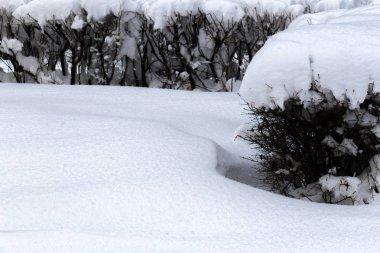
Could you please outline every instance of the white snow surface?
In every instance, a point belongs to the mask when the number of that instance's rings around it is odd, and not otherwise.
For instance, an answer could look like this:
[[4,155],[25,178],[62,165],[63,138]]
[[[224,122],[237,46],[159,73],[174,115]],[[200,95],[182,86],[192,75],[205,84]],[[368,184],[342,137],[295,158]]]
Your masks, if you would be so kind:
[[[194,0],[117,0],[113,1],[107,0],[33,0],[21,5],[22,0],[17,0],[17,5],[13,4],[15,7],[11,11],[17,7],[13,15],[18,18],[27,18],[30,16],[37,20],[41,26],[45,24],[47,20],[54,19],[63,19],[68,16],[71,12],[78,13],[80,8],[84,8],[88,13],[88,18],[100,19],[111,12],[116,13],[132,11],[133,12],[143,12],[155,22],[155,28],[164,28],[167,23],[168,18],[173,17],[177,12],[181,15],[186,15],[189,13],[196,13],[200,10],[208,14],[211,13],[217,18],[226,22],[233,20],[238,21],[247,13],[257,13],[260,15],[264,13],[269,13],[273,15],[288,14],[295,16],[302,14],[305,8],[309,8],[313,12],[317,12],[326,10],[346,8],[352,8],[364,5],[369,4],[377,0]],[[0,6],[8,6],[10,1],[4,1],[0,0]]]
[[11,12],[12,12],[17,8],[25,4],[24,0],[0,0],[0,10],[5,10]]
[[380,73],[378,69],[380,58],[380,5],[372,5],[350,10],[340,10],[330,11],[314,14],[303,15],[295,20],[286,31],[281,32],[270,38],[266,44],[257,54],[249,66],[241,88],[240,93],[247,102],[252,102],[256,105],[272,107],[276,104],[282,106],[286,99],[297,94],[306,100],[311,96],[307,93],[312,80],[317,80],[322,87],[331,89],[337,98],[342,99],[346,93],[352,107],[356,107],[366,96],[369,83],[374,83],[374,91],[380,91]]
[[20,6],[13,12],[13,16],[20,19],[27,19],[31,17],[36,20],[42,27],[46,22],[47,20],[58,19],[64,19],[72,13],[79,13],[82,8],[86,10],[88,14],[88,19],[93,19],[97,20],[104,17],[111,12],[117,14],[123,11],[136,11],[136,5],[135,0],[119,0],[115,1],[103,0],[53,0],[55,1],[47,0],[32,0],[30,2]]
[[71,26],[71,28],[76,30],[80,30],[85,26],[86,22],[82,19],[81,18],[81,17],[77,15],[77,17],[76,15]]
[[205,93],[119,87],[26,85],[2,84],[0,88],[0,253],[40,253],[147,252],[151,253],[238,252],[346,252],[378,252],[380,248],[380,210],[378,200],[371,205],[350,207],[310,203],[283,197],[225,178],[221,171],[245,165],[238,156],[250,154],[244,142],[232,142],[234,129],[246,121],[240,100],[236,93]]
[[264,13],[269,13],[274,15],[278,15],[288,13],[297,16],[301,14],[304,9],[302,4],[305,1],[299,0],[294,1],[284,0],[207,0],[137,0],[142,11],[155,22],[155,28],[162,28],[166,26],[169,17],[171,17],[177,13],[183,16],[185,16],[190,13],[197,13],[199,10],[207,14],[211,14],[217,19],[224,22],[235,21],[239,21],[247,14],[255,12],[260,15]]

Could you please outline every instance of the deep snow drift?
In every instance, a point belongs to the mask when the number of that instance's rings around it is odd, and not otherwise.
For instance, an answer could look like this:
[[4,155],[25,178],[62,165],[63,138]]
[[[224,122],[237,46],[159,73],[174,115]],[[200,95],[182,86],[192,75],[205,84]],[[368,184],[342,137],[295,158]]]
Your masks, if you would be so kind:
[[233,168],[246,165],[237,156],[249,154],[246,144],[232,141],[233,130],[248,119],[242,114],[242,100],[234,93],[205,93],[114,87],[12,85],[0,85],[0,174],[0,253],[33,253],[154,252],[211,252],[331,252],[377,252],[380,248],[380,211],[377,200],[373,205],[353,207],[324,205],[290,199],[251,187],[226,178],[220,173],[225,167]]

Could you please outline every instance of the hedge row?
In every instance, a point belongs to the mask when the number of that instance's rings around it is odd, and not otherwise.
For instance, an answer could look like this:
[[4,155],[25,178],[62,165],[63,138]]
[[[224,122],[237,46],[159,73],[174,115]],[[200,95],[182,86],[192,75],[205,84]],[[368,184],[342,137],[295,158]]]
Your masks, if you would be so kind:
[[86,10],[82,9],[80,13],[73,13],[64,19],[48,20],[43,26],[31,18],[23,20],[17,19],[9,14],[3,14],[1,18],[2,24],[0,54],[3,71],[0,76],[1,81],[51,83],[117,85],[126,85],[144,87],[156,87],[193,90],[198,89],[217,91],[232,91],[242,78],[249,62],[270,36],[285,28],[293,18],[289,15],[275,16],[268,14],[261,14],[247,15],[239,21],[224,20],[211,13],[205,13],[200,10],[196,13],[189,13],[185,16],[178,14],[169,18],[165,28],[155,29],[153,20],[143,14],[130,12],[110,13],[100,20],[89,19]]

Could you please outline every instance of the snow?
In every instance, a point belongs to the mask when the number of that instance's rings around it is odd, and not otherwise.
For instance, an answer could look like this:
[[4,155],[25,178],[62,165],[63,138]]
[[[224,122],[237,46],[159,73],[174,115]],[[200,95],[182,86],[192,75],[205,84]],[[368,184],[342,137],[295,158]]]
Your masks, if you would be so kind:
[[71,26],[72,29],[79,30],[83,29],[84,25],[85,27],[86,22],[82,19],[81,18],[81,17],[77,15],[77,17],[76,15]]
[[[240,157],[248,157],[255,152],[236,136],[249,129],[248,118],[244,113],[243,102],[235,92],[242,83],[231,78],[226,84],[231,93],[207,93],[119,87],[26,85],[1,84],[0,89],[0,226],[0,253],[11,253],[156,252],[318,252],[334,250],[338,252],[378,252],[380,248],[380,219],[379,200],[375,200],[371,205],[350,207],[319,204],[287,198],[262,190],[249,163]],[[245,15],[268,13],[272,15],[287,14],[298,16],[307,8],[312,12],[331,11],[301,16],[293,22],[288,30],[272,37],[250,64],[240,92],[244,99],[259,106],[282,105],[287,98],[295,94],[306,100],[318,99],[317,94],[308,91],[311,81],[317,81],[340,98],[347,94],[353,107],[363,100],[369,83],[375,83],[374,92],[378,91],[379,65],[380,6],[369,0],[100,0],[58,0],[0,1],[0,9],[10,12],[17,18],[34,18],[42,27],[49,19],[63,19],[72,14],[74,18],[71,28],[79,30],[91,19],[99,20],[110,13],[123,14],[123,20],[132,20],[135,12],[143,13],[153,20],[155,28],[164,29],[170,17],[202,11],[223,22],[239,21]],[[326,174],[318,183],[306,189],[309,194],[318,192],[315,198],[322,197],[315,187],[331,193],[337,202],[347,197],[372,202],[372,187],[377,187],[379,181],[380,155],[370,160],[370,169],[357,177],[338,177]],[[22,45],[18,40],[3,38],[1,50],[8,53],[14,53],[25,69],[37,75],[42,80],[50,79],[39,72],[37,58],[22,55]],[[353,140],[345,139],[339,144],[329,135],[323,142],[340,154],[356,155],[359,151]],[[129,34],[123,34],[122,52],[134,59],[136,53],[136,40]],[[359,124],[372,126],[375,133],[380,132],[376,117],[363,114]],[[200,47],[206,49],[212,42],[202,29]],[[177,73],[183,82],[188,78],[188,72]],[[192,62],[195,69],[208,62]],[[84,21],[81,12],[82,7],[89,14]],[[286,175],[289,171],[281,169],[276,173]],[[369,5],[358,9],[346,10],[363,5]],[[331,168],[331,174],[336,174],[337,168]],[[107,42],[111,43],[113,38],[107,36]],[[304,194],[300,189],[294,196]],[[358,191],[368,193],[359,196]]]
[[344,138],[342,142],[334,151],[335,152],[337,157],[343,156],[347,154],[352,156],[356,156],[357,155],[359,151],[358,148],[352,139],[348,139]]
[[124,35],[123,38],[119,55],[121,56],[125,55],[129,57],[131,59],[135,59],[137,55],[137,44],[135,38],[132,37],[127,35]]
[[264,15],[266,12],[272,15],[291,14],[296,17],[303,13],[305,9],[309,7],[312,12],[318,12],[326,10],[339,9],[347,9],[369,4],[373,2],[372,0],[195,0],[136,0],[140,9],[155,21],[156,28],[161,28],[165,27],[168,17],[173,17],[177,12],[181,15],[186,15],[189,13],[197,13],[199,10],[207,14],[212,13],[217,18],[226,22],[233,20],[234,21],[239,21],[243,16],[247,14],[255,16],[255,14]]
[[160,29],[165,27],[169,18],[177,14],[184,15],[201,11],[207,14],[211,14],[220,21],[224,22],[239,21],[247,14],[255,16],[256,14],[263,15],[266,13],[273,15],[290,14],[295,17],[303,13],[305,8],[309,8],[313,12],[318,12],[331,9],[352,8],[372,3],[372,0],[195,0],[120,0],[116,1],[102,0],[32,0],[24,4],[22,0],[18,0],[14,3],[4,2],[0,1],[0,5],[11,11],[15,10],[14,16],[18,18],[27,18],[32,17],[37,20],[40,25],[44,25],[48,19],[63,19],[72,13],[78,13],[82,7],[88,14],[88,19],[100,19],[108,14],[112,12],[116,14],[123,12],[140,12],[144,13],[154,21],[155,28]]
[[9,55],[14,56],[20,64],[25,70],[30,72],[34,74],[37,74],[39,63],[36,57],[27,57],[22,54],[23,43],[16,39],[12,39],[4,38],[1,40],[0,47],[0,52],[2,52]]
[[38,68],[40,65],[37,58],[31,56],[27,57],[26,57],[20,53],[16,55],[16,58],[17,60],[24,69],[25,70],[31,73],[36,75],[38,72]]
[[5,53],[8,54],[16,54],[22,51],[23,45],[19,40],[15,39],[2,38],[0,45],[0,50]]
[[369,0],[318,0],[320,1],[311,0],[309,4],[312,12],[319,12],[328,10],[345,9],[349,9],[373,3],[375,1]]
[[26,3],[22,0],[11,0],[13,1],[7,0],[0,0],[0,9],[5,10],[11,12],[15,11],[14,10],[22,5],[23,5]]
[[380,138],[380,124],[377,124],[372,130],[373,133],[379,138]]
[[136,11],[137,5],[134,0],[119,0],[115,1],[103,0],[70,0],[73,1],[75,5],[79,6],[87,11],[89,19],[94,18],[92,19],[98,20],[104,17],[111,12],[117,15],[124,11]]
[[323,192],[327,191],[331,193],[333,198],[339,200],[341,200],[347,198],[347,197],[355,199],[357,198],[360,192],[359,191],[360,186],[362,182],[356,177],[338,177],[331,175],[325,175],[319,179],[319,182],[321,186]]
[[19,19],[24,19],[28,20],[28,19],[32,18],[38,22],[41,26],[45,25],[47,20],[56,19],[64,19],[69,16],[74,7],[72,1],[62,0],[57,0],[53,1],[49,0],[33,0],[28,3],[20,6],[13,12],[13,16]]
[[317,81],[322,87],[330,89],[338,99],[344,99],[345,95],[350,99],[350,106],[354,108],[365,98],[369,83],[375,83],[374,92],[380,91],[380,74],[377,67],[380,63],[379,41],[380,31],[380,5],[372,5],[355,9],[331,11],[321,13],[304,15],[293,21],[290,28],[273,36],[255,57],[248,68],[240,93],[247,102],[253,102],[258,106],[265,106],[272,107],[276,104],[281,107],[286,99],[297,94],[306,100],[309,96],[308,91],[312,82]]
[[28,20],[30,16],[37,21],[42,27],[46,22],[47,20],[58,19],[64,19],[72,13],[79,13],[82,8],[85,9],[88,15],[88,19],[93,19],[98,20],[104,17],[111,12],[117,14],[124,10],[131,11],[135,10],[136,6],[133,1],[123,0],[114,1],[98,0],[57,0],[53,1],[47,0],[33,0],[28,3],[20,6],[12,14],[17,18],[23,18]]
[[248,165],[238,156],[248,156],[251,152],[243,141],[233,141],[234,129],[247,121],[240,98],[234,93],[210,93],[115,87],[27,85],[1,84],[0,89],[0,162],[0,232],[0,252],[5,253],[31,253],[150,252],[229,252],[319,252],[333,249],[337,252],[377,252],[380,248],[380,212],[378,200],[368,206],[347,207],[318,204],[283,197],[225,178],[222,173],[238,171]]

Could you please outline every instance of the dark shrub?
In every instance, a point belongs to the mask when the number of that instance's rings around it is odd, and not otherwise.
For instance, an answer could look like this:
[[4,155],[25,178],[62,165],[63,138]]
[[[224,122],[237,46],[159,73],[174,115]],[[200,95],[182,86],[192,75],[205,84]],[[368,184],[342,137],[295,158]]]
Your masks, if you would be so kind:
[[298,95],[291,98],[286,101],[283,108],[277,107],[273,109],[249,107],[249,111],[252,121],[252,129],[246,132],[242,138],[255,146],[258,150],[258,154],[248,159],[252,160],[257,164],[261,177],[265,183],[270,185],[274,191],[287,195],[292,191],[299,188],[304,188],[309,185],[318,182],[321,177],[328,174],[337,177],[357,177],[369,168],[370,159],[379,153],[380,140],[376,132],[379,121],[380,111],[380,96],[372,92],[373,85],[370,85],[367,97],[358,108],[350,109],[348,98],[341,101],[334,97],[331,91],[323,89],[317,85],[312,85],[309,94],[310,99],[302,101]]

